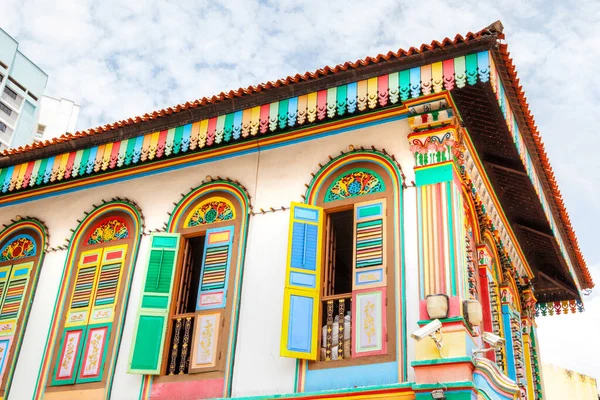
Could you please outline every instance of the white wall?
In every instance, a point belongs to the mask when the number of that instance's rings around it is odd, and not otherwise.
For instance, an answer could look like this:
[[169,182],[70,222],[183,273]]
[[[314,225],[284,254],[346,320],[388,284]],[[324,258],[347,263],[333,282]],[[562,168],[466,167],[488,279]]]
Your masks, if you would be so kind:
[[[0,209],[0,223],[5,223],[17,215],[38,217],[49,227],[51,247],[63,244],[84,214],[101,201],[116,196],[129,198],[139,205],[144,215],[147,229],[161,229],[176,202],[193,187],[197,187],[207,175],[226,177],[238,180],[249,192],[254,210],[287,207],[291,201],[301,201],[312,174],[318,171],[318,163],[325,164],[329,155],[334,157],[347,150],[348,145],[382,148],[395,155],[407,177],[407,182],[414,180],[413,158],[408,148],[407,134],[409,130],[406,120],[401,120],[234,158],[98,187]],[[289,211],[252,216],[250,221],[241,300],[240,319],[232,389],[234,396],[285,393],[293,392],[295,360],[279,357],[279,349]],[[28,398],[35,385],[41,352],[49,326],[49,319],[64,264],[65,252],[48,254],[42,273],[23,347],[11,392],[27,394],[22,398]],[[112,392],[115,399],[138,398],[141,377],[125,374],[148,244],[144,236],[139,252]],[[407,295],[408,329],[416,325],[418,315],[415,188],[404,190]],[[409,364],[415,349],[409,341]]]
[[[68,132],[74,134],[80,108],[81,107],[70,100],[64,99],[58,99],[44,95],[41,100],[41,104],[38,124],[45,126],[42,140],[47,140],[58,137]],[[37,133],[37,125],[36,130]]]

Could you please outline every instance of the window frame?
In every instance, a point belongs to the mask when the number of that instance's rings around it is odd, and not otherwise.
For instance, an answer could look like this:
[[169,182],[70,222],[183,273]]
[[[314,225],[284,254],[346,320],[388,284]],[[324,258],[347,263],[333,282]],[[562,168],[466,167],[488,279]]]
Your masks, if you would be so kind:
[[8,373],[12,365],[15,361],[16,349],[15,342],[25,333],[26,323],[25,318],[27,313],[25,308],[29,307],[33,300],[35,289],[34,284],[37,283],[37,278],[42,259],[43,250],[42,240],[37,233],[25,227],[21,229],[17,229],[5,238],[0,244],[0,249],[14,238],[20,235],[26,234],[32,238],[35,242],[36,248],[36,252],[33,256],[0,262],[0,267],[11,266],[32,262],[33,264],[29,273],[29,278],[23,293],[24,293],[21,305],[20,313],[15,324],[15,330],[12,336],[13,340],[9,352],[4,361],[4,372],[0,386],[0,398],[4,398],[7,394]]
[[[394,213],[391,208],[394,203],[393,184],[387,172],[379,165],[365,161],[344,164],[328,177],[321,186],[315,205],[324,209],[325,227],[330,214],[337,212],[353,209],[355,204],[385,199],[386,205],[385,235],[387,242],[385,251],[386,265],[386,283],[385,287],[386,297],[386,333],[387,347],[385,355],[372,355],[355,358],[346,358],[342,360],[328,361],[320,360],[320,352],[322,340],[322,329],[323,313],[322,308],[323,288],[319,291],[319,323],[317,337],[318,342],[317,361],[308,361],[308,370],[315,370],[381,363],[396,361],[397,357],[396,328],[396,295],[395,291],[396,273],[393,241],[394,235],[394,225],[393,221]],[[363,168],[377,173],[384,181],[386,191],[325,202],[327,190],[335,180],[352,170]],[[320,278],[323,286],[325,275],[326,250],[322,252],[322,263],[323,267]],[[328,236],[326,227],[322,238],[325,242]]]
[[[110,368],[103,368],[101,380],[96,382],[86,382],[61,385],[52,385],[53,379],[56,372],[56,365],[60,350],[60,343],[65,331],[65,320],[73,294],[78,269],[77,266],[83,253],[88,251],[108,248],[120,245],[127,245],[125,257],[122,268],[119,287],[115,302],[116,303],[110,336],[105,352],[105,366],[113,363],[112,354],[118,339],[115,328],[120,322],[123,313],[126,309],[126,302],[122,301],[127,286],[124,282],[125,277],[129,275],[129,270],[135,266],[131,265],[135,260],[136,243],[139,233],[133,230],[136,224],[129,215],[119,211],[108,211],[94,218],[89,224],[81,236],[82,240],[78,248],[74,250],[69,273],[69,284],[65,292],[67,294],[63,302],[63,309],[59,317],[57,332],[48,370],[48,375],[45,385],[45,392],[49,393],[76,390],[82,390],[105,389]],[[102,223],[113,218],[124,220],[129,230],[129,238],[89,245],[87,240],[94,230]],[[88,323],[85,327],[92,325]]]
[[[229,337],[230,327],[232,320],[233,304],[236,270],[238,263],[239,246],[243,245],[241,238],[242,219],[245,218],[244,211],[239,207],[237,198],[224,191],[216,191],[198,197],[189,205],[184,216],[180,220],[172,232],[179,233],[181,237],[177,259],[173,285],[173,294],[169,308],[169,320],[165,337],[160,374],[154,376],[153,383],[161,383],[183,381],[192,381],[224,378],[226,373],[227,350],[230,340],[235,339]],[[188,240],[202,236],[206,236],[206,231],[222,227],[233,226],[233,238],[229,263],[229,274],[227,284],[226,303],[224,308],[198,311],[194,311],[195,315],[213,313],[220,310],[220,329],[217,350],[217,361],[215,366],[201,371],[183,374],[168,375],[169,358],[171,350],[170,344],[173,327],[172,319],[175,314],[176,306],[176,299],[180,289],[181,275],[183,271],[185,245]],[[230,220],[184,228],[187,217],[203,202],[216,197],[225,198],[235,210],[236,217]],[[193,334],[189,343],[189,348],[193,348]],[[191,352],[189,356],[191,362]]]

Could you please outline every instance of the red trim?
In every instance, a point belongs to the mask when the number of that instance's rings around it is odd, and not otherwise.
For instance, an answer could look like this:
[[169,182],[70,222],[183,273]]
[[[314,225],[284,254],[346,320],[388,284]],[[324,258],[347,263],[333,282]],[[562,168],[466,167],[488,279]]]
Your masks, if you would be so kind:
[[[105,345],[104,345],[107,339],[108,327],[102,327],[96,328],[89,329],[87,337],[85,344],[84,342],[85,350],[84,357],[81,363],[82,368],[79,373],[79,377],[83,379],[88,379],[99,376],[100,372],[102,368],[103,358]],[[104,335],[98,359],[98,364],[97,373],[92,375],[83,375],[83,367],[88,357],[89,351],[89,343],[91,335],[95,331],[104,331]]]
[[[76,352],[74,358],[75,358],[71,368],[70,375],[67,377],[59,377],[58,374],[60,372],[60,368],[59,367],[57,371],[55,371],[56,377],[55,375],[55,380],[68,380],[73,378],[73,373],[75,369],[76,365],[76,360],[77,350],[79,347],[80,342],[83,335],[83,329],[79,329],[81,330],[72,330],[67,332],[65,336],[65,343],[66,343],[68,337],[72,334],[79,332],[79,336],[76,347]],[[61,355],[59,359],[59,360],[63,360],[66,348],[64,344],[63,347]]]

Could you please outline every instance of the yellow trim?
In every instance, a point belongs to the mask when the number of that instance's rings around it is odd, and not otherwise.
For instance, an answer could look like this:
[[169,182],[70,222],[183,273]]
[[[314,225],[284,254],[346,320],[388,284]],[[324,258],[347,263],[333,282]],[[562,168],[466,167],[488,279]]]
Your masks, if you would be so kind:
[[189,227],[189,223],[192,217],[196,211],[206,204],[211,202],[218,201],[225,203],[229,206],[232,212],[232,216],[231,220],[236,220],[236,213],[235,208],[230,201],[223,197],[218,196],[214,196],[208,198],[200,203],[199,205],[195,207],[189,212],[185,218],[183,227]]
[[[323,244],[324,216],[323,208],[315,206],[292,202],[290,209],[290,221],[288,235],[288,248],[286,266],[284,294],[284,301],[282,317],[282,329],[280,345],[280,352],[281,356],[301,359],[313,360],[317,360],[318,340],[318,319],[320,306],[319,302],[322,257]],[[292,295],[298,295],[313,298],[313,305],[311,347],[310,353],[297,352],[288,350],[288,334],[290,314],[290,300]],[[301,270],[291,267],[292,245],[293,227],[295,222],[317,226],[317,250],[315,271]],[[315,288],[300,288],[289,285],[289,279],[291,271],[296,271],[315,276]],[[294,218],[296,207],[318,211],[317,223]]]
[[[90,317],[94,294],[95,293],[97,284],[99,267],[101,263],[103,249],[96,249],[82,252],[74,276],[74,284],[71,290],[68,300],[69,308],[66,313],[65,318],[65,328],[76,326],[87,326]],[[90,293],[88,306],[85,308],[72,308],[71,306],[76,286],[77,279],[80,269],[89,267],[94,265],[96,269],[94,275],[92,287]],[[73,312],[80,313],[85,312],[85,315],[80,320],[69,322],[70,317]],[[95,262],[84,263],[83,260],[89,255],[97,255],[97,258]]]
[[[102,249],[102,260],[101,265],[97,268],[95,280],[94,292],[92,293],[90,305],[91,309],[90,315],[88,317],[88,324],[107,323],[113,322],[114,317],[114,312],[118,299],[118,294],[119,294],[122,282],[122,277],[124,269],[124,263],[127,253],[127,244],[108,247]],[[111,305],[106,305],[94,306],[97,294],[97,285],[98,287],[102,267],[114,263],[121,263],[117,284],[114,301]],[[112,260],[105,260],[106,254],[116,250],[122,250],[122,254],[121,258]],[[96,311],[105,310],[110,310],[112,311],[103,318],[93,319],[92,322],[92,317]]]

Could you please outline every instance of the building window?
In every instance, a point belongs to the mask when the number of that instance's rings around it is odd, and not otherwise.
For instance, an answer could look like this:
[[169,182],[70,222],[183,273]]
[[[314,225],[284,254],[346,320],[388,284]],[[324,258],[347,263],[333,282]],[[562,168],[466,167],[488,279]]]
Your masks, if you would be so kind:
[[30,306],[37,278],[37,272],[44,252],[45,242],[45,233],[40,224],[33,221],[22,221],[3,231],[0,241],[0,397],[4,398],[8,397],[13,372],[21,345],[22,338],[28,318]]
[[0,110],[1,110],[9,116],[11,116],[12,112],[12,111],[9,107],[4,104],[0,102]]
[[391,200],[391,184],[381,177],[386,175],[378,166],[351,164],[356,168],[342,167],[336,176],[329,178],[323,186],[328,188],[317,201],[317,205],[293,204],[291,209],[290,238],[285,292],[282,341],[282,355],[316,361],[309,364],[309,369],[391,361],[395,360],[395,340],[388,342],[388,337],[394,338],[395,330],[393,274],[393,250],[386,238],[393,236],[391,217],[393,213],[387,211],[387,205]]
[[[234,323],[238,299],[235,288],[235,277],[239,275],[240,262],[239,258],[246,224],[247,206],[228,192],[216,192],[200,187],[184,198],[174,213],[179,219],[172,222],[168,233],[155,233],[151,238],[151,249],[148,260],[141,301],[137,319],[128,372],[149,375],[160,375],[153,380],[153,385],[168,382],[172,375],[192,380],[205,379],[229,379],[226,366],[231,364],[233,355],[226,352],[234,338],[228,336]],[[198,190],[210,193],[206,195],[193,195]],[[224,385],[223,396],[228,391]]]
[[0,121],[0,131],[5,132],[6,132],[7,126],[4,122]]
[[75,233],[73,246],[69,258],[71,265],[69,269],[64,307],[53,352],[50,377],[46,392],[66,390],[62,386],[94,384],[88,388],[103,390],[114,371],[114,346],[118,343],[121,327],[119,323],[125,303],[124,299],[131,273],[131,264],[135,257],[139,235],[139,222],[133,216],[129,207],[120,207],[110,203],[105,206],[105,211],[94,212],[94,217]]
[[15,100],[17,99],[17,93],[7,86],[5,86],[4,91],[7,95]]

